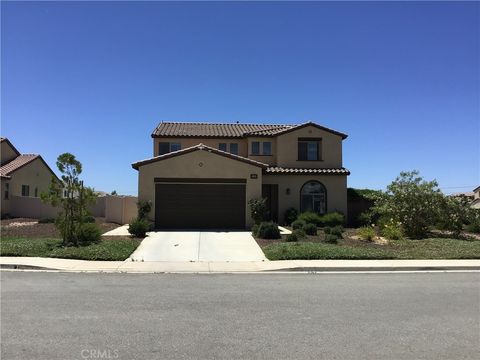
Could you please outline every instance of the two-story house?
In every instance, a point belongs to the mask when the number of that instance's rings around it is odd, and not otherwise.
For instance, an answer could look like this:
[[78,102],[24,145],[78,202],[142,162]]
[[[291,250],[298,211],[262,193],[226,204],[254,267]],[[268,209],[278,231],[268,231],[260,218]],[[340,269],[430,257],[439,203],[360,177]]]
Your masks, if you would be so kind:
[[152,133],[154,157],[131,164],[139,173],[138,193],[139,201],[152,201],[151,217],[157,228],[245,228],[253,224],[248,205],[249,200],[263,197],[267,198],[271,219],[282,224],[286,210],[292,207],[301,212],[314,211],[321,214],[336,211],[347,214],[347,178],[349,171],[342,165],[342,142],[348,135],[310,122],[298,125],[184,123],[161,122]]

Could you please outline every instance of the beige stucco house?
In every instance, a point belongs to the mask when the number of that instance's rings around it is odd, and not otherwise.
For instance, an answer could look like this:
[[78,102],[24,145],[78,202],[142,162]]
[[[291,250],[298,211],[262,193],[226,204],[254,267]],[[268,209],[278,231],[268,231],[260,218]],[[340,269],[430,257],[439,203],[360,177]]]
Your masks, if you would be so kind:
[[0,138],[1,150],[0,176],[1,184],[1,215],[9,214],[11,209],[15,206],[15,201],[20,197],[40,197],[40,194],[48,190],[53,176],[60,182],[60,180],[39,154],[21,154],[7,138]]
[[152,201],[151,219],[157,228],[247,228],[253,224],[248,205],[249,199],[267,198],[271,219],[283,224],[285,211],[292,207],[300,211],[314,211],[322,214],[337,211],[347,214],[347,178],[349,171],[343,167],[342,154],[342,142],[348,135],[311,122],[297,125],[184,123],[161,122],[152,133],[154,157],[131,164],[138,172],[138,193],[139,201]]
[[475,209],[480,209],[480,185],[473,190],[473,200],[471,204],[471,207]]

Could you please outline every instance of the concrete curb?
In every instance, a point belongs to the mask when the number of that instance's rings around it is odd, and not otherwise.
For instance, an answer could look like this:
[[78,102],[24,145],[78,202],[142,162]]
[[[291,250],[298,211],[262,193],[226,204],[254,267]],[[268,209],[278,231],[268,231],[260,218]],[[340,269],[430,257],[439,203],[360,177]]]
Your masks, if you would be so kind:
[[309,272],[345,272],[406,271],[480,271],[480,260],[350,260],[300,260],[241,262],[144,262],[122,261],[91,261],[53,258],[19,257],[0,257],[0,269],[11,270],[29,270],[75,272],[130,273],[252,273]]

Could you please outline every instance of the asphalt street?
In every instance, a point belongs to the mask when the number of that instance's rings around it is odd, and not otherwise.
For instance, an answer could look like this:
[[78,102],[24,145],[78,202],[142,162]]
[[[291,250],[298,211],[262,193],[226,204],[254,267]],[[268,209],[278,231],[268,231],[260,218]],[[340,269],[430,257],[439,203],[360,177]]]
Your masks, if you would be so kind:
[[8,359],[296,359],[436,359],[478,359],[480,351],[480,273],[317,274],[246,274],[242,275],[148,274],[103,274],[1,271],[1,359]]

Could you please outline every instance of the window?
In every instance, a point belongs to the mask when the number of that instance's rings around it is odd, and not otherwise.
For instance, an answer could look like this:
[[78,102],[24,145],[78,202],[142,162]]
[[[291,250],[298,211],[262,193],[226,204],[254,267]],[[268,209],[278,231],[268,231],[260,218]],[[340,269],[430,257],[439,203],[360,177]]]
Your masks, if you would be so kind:
[[219,143],[219,150],[224,151],[226,152],[227,150],[227,144],[225,143]]
[[321,160],[321,139],[309,138],[298,138],[298,160],[303,161],[316,161]]
[[34,196],[37,197],[38,197],[38,189],[39,188],[35,187],[34,192]]
[[251,143],[251,154],[254,155],[259,155],[260,153],[260,142],[259,142],[256,141]]
[[9,199],[9,183],[5,183],[4,192],[4,199],[7,200]]
[[321,214],[325,214],[327,209],[326,189],[324,185],[317,181],[309,181],[302,186],[300,193],[300,206],[301,212],[310,211]]
[[167,153],[180,150],[181,148],[181,144],[179,143],[159,142],[159,155],[167,154]]
[[181,150],[181,144],[179,143],[170,143],[170,151],[173,152],[173,151],[177,151]]
[[28,197],[29,195],[29,185],[22,185],[22,196],[24,196]]
[[263,142],[263,155],[271,155],[271,142]]
[[236,143],[231,143],[230,146],[230,153],[237,155],[238,155],[238,144]]

